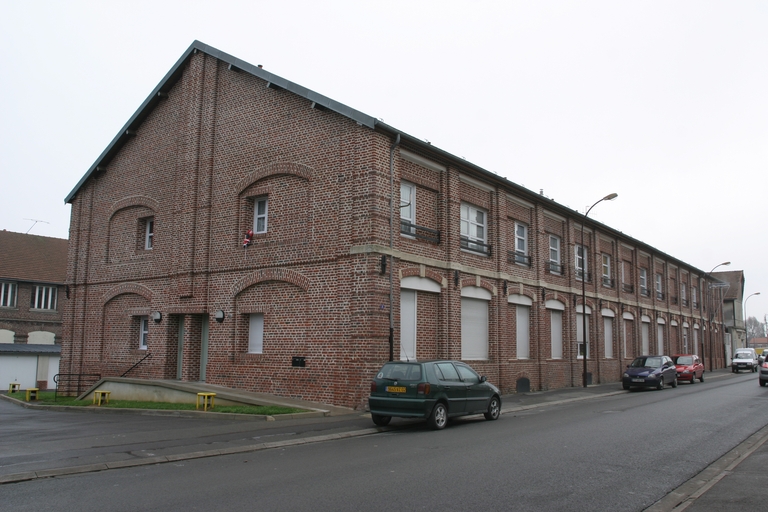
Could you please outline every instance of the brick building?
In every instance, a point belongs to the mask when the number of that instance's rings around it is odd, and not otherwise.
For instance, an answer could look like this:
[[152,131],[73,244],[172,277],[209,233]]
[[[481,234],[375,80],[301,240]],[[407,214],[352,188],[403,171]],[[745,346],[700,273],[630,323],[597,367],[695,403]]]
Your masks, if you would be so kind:
[[[710,276],[690,265],[503,178],[408,135],[369,116],[197,41],[186,51],[65,199],[72,204],[68,276],[72,299],[66,312],[62,371],[120,375],[149,354],[128,376],[199,381],[356,407],[364,405],[371,376],[388,358],[453,358],[467,360],[506,392],[580,385],[582,372],[581,316],[586,310],[589,372],[594,383],[618,381],[628,360],[640,353],[713,352],[713,364],[723,366],[721,315],[709,323],[702,300]],[[581,301],[582,279],[586,279],[586,308]],[[712,346],[703,343],[709,328],[713,332]],[[250,245],[243,246],[247,231],[253,231]]]
[[[67,240],[1,230],[0,235],[0,384],[6,387],[8,382],[22,380],[29,386],[38,385],[43,388],[53,384],[53,376],[57,373],[62,332],[62,311],[67,301],[65,282],[67,273]],[[35,345],[26,348],[17,345]]]

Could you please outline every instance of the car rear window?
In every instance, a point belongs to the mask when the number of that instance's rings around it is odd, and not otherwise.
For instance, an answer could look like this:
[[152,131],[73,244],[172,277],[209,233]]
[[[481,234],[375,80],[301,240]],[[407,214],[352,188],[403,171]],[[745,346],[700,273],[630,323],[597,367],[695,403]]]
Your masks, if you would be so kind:
[[419,364],[407,363],[391,363],[384,366],[377,376],[380,379],[407,381],[420,381],[422,376],[421,365]]

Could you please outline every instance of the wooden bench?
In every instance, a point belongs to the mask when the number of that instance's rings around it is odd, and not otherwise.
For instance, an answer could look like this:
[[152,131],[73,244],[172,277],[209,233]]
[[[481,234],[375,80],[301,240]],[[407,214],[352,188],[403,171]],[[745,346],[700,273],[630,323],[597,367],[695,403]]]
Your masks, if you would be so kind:
[[39,391],[39,388],[29,388],[27,389],[26,390],[26,401],[28,402],[32,400],[36,400],[35,401],[39,399],[38,395]]
[[211,409],[214,408],[214,400],[217,393],[208,393],[200,392],[202,393],[197,393],[196,410],[199,409],[200,402],[201,398],[203,399],[204,411],[207,411],[209,404]]
[[20,383],[14,382],[10,383],[9,382],[9,387],[8,394],[16,392],[20,390]]
[[109,400],[111,391],[101,390],[95,390],[93,397],[93,404],[100,406],[102,402],[102,398],[106,402],[104,403],[109,404]]

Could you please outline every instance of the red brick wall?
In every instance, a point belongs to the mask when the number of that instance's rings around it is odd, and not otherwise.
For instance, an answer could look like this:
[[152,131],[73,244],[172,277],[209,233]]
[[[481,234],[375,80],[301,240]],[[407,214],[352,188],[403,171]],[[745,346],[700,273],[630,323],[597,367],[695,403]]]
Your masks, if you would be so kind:
[[[532,195],[510,200],[518,192],[442,156],[407,147],[446,168],[441,172],[404,160],[395,148],[394,187],[390,187],[390,137],[333,112],[313,109],[307,99],[283,90],[268,89],[265,81],[235,70],[200,52],[191,57],[181,78],[106,167],[106,171],[90,178],[72,200],[68,278],[73,295],[66,309],[62,369],[119,375],[145,354],[137,349],[136,315],[160,310],[163,320],[150,323],[147,352],[153,356],[131,372],[131,376],[176,379],[179,321],[184,318],[182,380],[199,380],[204,317],[209,319],[206,382],[355,407],[364,406],[371,376],[389,356],[390,312],[395,333],[394,357],[399,357],[400,277],[424,274],[441,285],[440,293],[418,291],[418,358],[461,358],[461,288],[478,284],[490,291],[489,361],[472,361],[472,365],[507,392],[513,392],[518,378],[528,378],[534,390],[581,384],[581,361],[575,357],[575,305],[581,302],[581,284],[573,275],[574,244],[580,243],[580,217]],[[593,232],[584,233],[593,279],[587,286],[592,338],[590,369],[596,381],[613,382],[621,375],[619,320],[624,310],[638,317],[671,306],[639,295],[636,266],[646,264],[651,290],[654,271],[649,260],[624,247],[616,234]],[[416,224],[441,231],[439,244],[400,235],[398,207],[390,227],[390,190],[398,202],[401,179],[416,184]],[[462,201],[487,210],[489,257],[460,250],[460,208]],[[532,298],[530,360],[516,359],[515,310],[505,296],[515,292]],[[601,286],[600,252],[610,253],[616,280],[621,259],[631,261],[634,293]],[[543,301],[551,297],[564,303],[563,360],[551,360],[550,318]],[[242,247],[243,236],[253,223],[253,198],[267,196],[269,202],[268,233],[256,235],[247,250]],[[514,251],[514,220],[528,224],[531,266],[508,263],[508,251]],[[601,304],[616,311],[614,360],[604,359]],[[249,314],[264,314],[264,353],[248,354]],[[562,276],[548,273],[549,233],[561,236]],[[142,219],[155,218],[154,249],[143,250]],[[676,314],[693,324],[702,312],[676,305]],[[392,252],[395,260],[381,273],[381,255]],[[304,368],[291,366],[294,355],[306,358]],[[220,324],[212,317],[217,309],[226,312]],[[462,175],[482,181],[479,187],[468,182]],[[393,279],[393,303],[390,311],[390,275]],[[395,234],[390,252],[390,228]]]

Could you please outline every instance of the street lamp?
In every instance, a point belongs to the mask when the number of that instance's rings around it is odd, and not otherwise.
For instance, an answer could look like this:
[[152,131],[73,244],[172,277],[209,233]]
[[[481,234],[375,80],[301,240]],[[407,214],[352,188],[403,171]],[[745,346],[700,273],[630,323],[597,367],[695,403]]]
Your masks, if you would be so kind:
[[[713,329],[712,324],[714,320],[714,315],[713,306],[711,303],[711,294],[710,292],[711,286],[709,282],[707,284],[707,305],[710,309],[708,314],[709,324],[710,349],[709,354],[709,371],[712,372],[713,368],[713,361],[712,357],[713,349]],[[711,279],[713,271],[722,266],[728,266],[732,263],[730,261],[726,261],[715,266],[707,274]],[[702,352],[704,351],[704,339],[702,339]],[[702,353],[702,361],[704,359],[704,354]]]
[[611,193],[594,203],[586,212],[581,227],[581,245],[582,267],[582,336],[584,345],[583,364],[583,387],[587,389],[587,360],[588,348],[587,331],[586,308],[586,292],[585,285],[587,277],[587,261],[584,244],[584,225],[591,210],[600,202],[613,200],[617,197],[618,193]]
[[745,341],[745,348],[749,348],[748,326],[747,323],[748,319],[746,305],[747,307],[747,302],[749,298],[755,295],[760,295],[760,292],[755,292],[748,296],[744,301],[744,318],[745,336],[746,340]]

